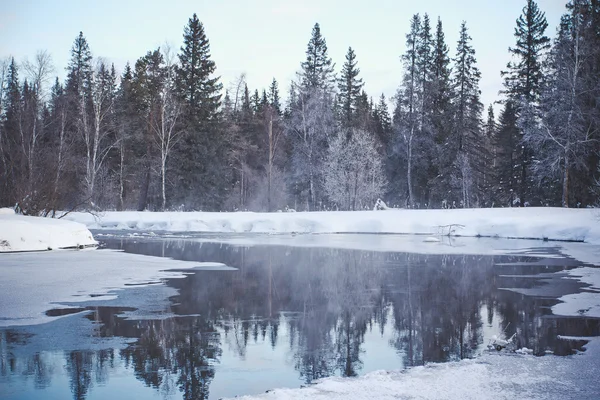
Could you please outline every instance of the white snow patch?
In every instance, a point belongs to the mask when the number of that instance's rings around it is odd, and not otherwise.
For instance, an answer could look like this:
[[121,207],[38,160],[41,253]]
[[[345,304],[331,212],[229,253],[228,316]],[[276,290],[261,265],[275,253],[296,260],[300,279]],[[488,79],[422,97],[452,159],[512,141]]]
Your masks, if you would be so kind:
[[219,213],[203,212],[106,212],[98,217],[83,213],[70,213],[66,218],[86,224],[90,229],[118,229],[207,232],[226,233],[388,233],[434,235],[444,226],[459,225],[463,227],[455,233],[464,236],[475,236],[581,241],[600,244],[600,224],[597,211],[593,209],[537,208],[520,208],[421,210],[394,209],[379,211],[350,211],[278,213],[228,212]]
[[600,318],[600,293],[583,292],[582,293],[578,293],[566,295],[559,298],[561,302],[552,307],[552,311],[555,315],[572,316],[582,316]]
[[174,269],[206,268],[211,269],[232,269],[223,264],[217,263],[179,261],[167,258],[139,255],[107,250],[76,251],[61,251],[38,253],[14,253],[0,255],[0,326],[29,325],[47,322],[51,319],[43,313],[48,310],[55,307],[62,302],[72,302],[113,299],[118,295],[118,290],[131,285],[137,286],[156,283],[168,278],[185,277],[182,271],[168,271]]
[[565,295],[558,299],[562,302],[552,306],[552,311],[555,315],[574,316],[583,316],[600,318],[600,268],[582,267],[567,271],[570,280],[572,278],[591,286],[584,288],[592,292],[584,292]]
[[12,214],[8,213],[0,213],[0,252],[42,251],[52,249],[85,247],[94,246],[97,244],[92,235],[85,225],[71,221],[19,215]]
[[14,215],[15,213],[14,209],[10,208],[0,208],[0,215]]
[[439,238],[431,236],[424,238],[423,242],[430,243],[438,243],[442,241]]
[[304,399],[327,400],[350,399],[377,399],[381,400],[402,399],[541,399],[574,398],[586,399],[596,398],[600,386],[597,376],[597,368],[600,357],[600,347],[597,339],[588,343],[586,353],[565,357],[551,356],[537,357],[525,354],[514,354],[488,353],[474,360],[466,360],[441,364],[432,364],[403,371],[377,371],[355,378],[345,378],[333,377],[323,379],[308,387],[292,389],[276,389],[260,395],[235,397],[240,400],[289,400]]

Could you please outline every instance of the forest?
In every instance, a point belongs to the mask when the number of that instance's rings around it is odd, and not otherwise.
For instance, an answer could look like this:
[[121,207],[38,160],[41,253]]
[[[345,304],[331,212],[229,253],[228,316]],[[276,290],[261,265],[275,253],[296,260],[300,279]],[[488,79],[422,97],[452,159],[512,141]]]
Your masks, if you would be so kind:
[[510,47],[511,62],[498,68],[505,86],[498,96],[498,117],[492,105],[483,105],[480,99],[480,72],[466,21],[462,23],[458,42],[451,48],[445,38],[442,21],[425,14],[412,16],[403,54],[398,55],[404,69],[394,98],[365,93],[358,56],[350,46],[338,72],[328,53],[326,38],[317,22],[313,27],[296,78],[290,82],[273,81],[268,88],[249,88],[243,73],[226,90],[220,81],[216,61],[212,59],[207,31],[195,13],[184,26],[182,45],[178,51],[167,45],[150,50],[120,71],[101,58],[95,58],[83,32],[74,37],[65,82],[54,76],[51,54],[40,50],[31,60],[20,62],[11,57],[0,58],[0,206],[14,207],[23,214],[54,216],[57,211],[83,210],[276,211],[358,210],[371,209],[379,198],[392,207],[427,208],[555,206],[570,207],[596,207],[600,201],[600,7],[598,0],[570,0],[554,36],[549,32],[545,14],[533,0],[525,0],[521,15],[516,15],[514,46]]

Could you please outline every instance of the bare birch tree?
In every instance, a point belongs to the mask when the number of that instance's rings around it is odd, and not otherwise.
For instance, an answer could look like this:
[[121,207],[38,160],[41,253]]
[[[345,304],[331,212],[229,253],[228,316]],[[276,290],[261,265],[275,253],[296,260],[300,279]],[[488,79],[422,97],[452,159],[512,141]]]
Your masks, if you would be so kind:
[[115,144],[115,140],[111,137],[111,127],[109,121],[113,111],[115,92],[116,77],[114,71],[114,66],[111,72],[103,60],[98,60],[93,76],[91,96],[92,116],[92,125],[88,128],[84,117],[82,133],[86,154],[86,161],[85,182],[87,191],[87,195],[90,200],[92,206],[96,206],[93,201],[96,182],[99,173],[104,165],[104,161]]
[[152,129],[154,134],[153,139],[160,152],[161,197],[161,209],[165,211],[166,205],[166,185],[167,161],[170,153],[184,131],[178,122],[181,112],[181,105],[174,92],[175,79],[174,66],[174,56],[169,45],[164,45],[162,49],[165,65],[165,79],[159,94],[157,109],[157,118],[151,119]]

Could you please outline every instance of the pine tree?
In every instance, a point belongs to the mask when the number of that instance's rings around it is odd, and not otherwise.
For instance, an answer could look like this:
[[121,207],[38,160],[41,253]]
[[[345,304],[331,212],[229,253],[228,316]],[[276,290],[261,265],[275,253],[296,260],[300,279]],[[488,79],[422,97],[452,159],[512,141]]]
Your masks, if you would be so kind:
[[388,107],[387,101],[384,94],[382,93],[377,104],[374,108],[373,113],[373,117],[375,124],[375,132],[378,138],[379,143],[382,147],[384,154],[386,154],[390,151],[392,127],[392,123]]
[[517,21],[514,35],[517,39],[516,46],[508,48],[511,55],[517,59],[507,64],[507,71],[503,71],[502,75],[505,79],[504,84],[506,89],[505,93],[515,101],[523,101],[530,103],[539,100],[543,79],[542,65],[544,53],[550,46],[550,40],[545,34],[548,25],[544,13],[540,11],[535,1],[527,0],[527,3]]
[[449,173],[455,156],[455,149],[451,142],[451,135],[454,129],[453,124],[454,114],[452,100],[454,96],[451,79],[452,71],[450,65],[449,49],[445,41],[445,36],[441,19],[438,18],[433,46],[433,57],[431,69],[430,105],[431,103],[430,122],[431,135],[433,143],[431,152],[433,159],[430,165],[429,183],[431,187],[431,196],[430,203],[439,204],[445,200],[449,201],[448,194],[451,190]]
[[117,183],[117,197],[116,204],[117,210],[122,210],[129,206],[129,199],[132,189],[131,185],[132,178],[136,173],[135,168],[137,163],[131,162],[135,157],[135,144],[136,138],[134,134],[137,128],[138,116],[136,112],[136,107],[134,99],[133,84],[133,72],[128,61],[121,76],[120,83],[116,96],[116,127],[117,147],[118,155],[113,162],[113,170],[115,171]]
[[457,142],[457,151],[454,174],[455,181],[460,183],[462,195],[461,201],[464,207],[469,207],[473,194],[472,189],[473,181],[479,179],[472,174],[481,173],[483,167],[477,164],[486,161],[469,156],[474,155],[476,149],[481,145],[481,114],[483,106],[480,101],[479,79],[481,75],[476,65],[475,52],[470,43],[471,39],[464,21],[461,25],[457,47],[457,53],[454,60],[455,66],[453,81],[454,92],[455,126],[454,136]]
[[3,116],[2,125],[1,147],[3,151],[2,192],[0,195],[0,200],[7,204],[14,204],[19,200],[16,191],[17,180],[21,178],[21,173],[18,143],[19,122],[22,108],[21,101],[21,87],[19,81],[19,68],[13,57],[11,60],[7,70],[6,85],[2,102],[4,111]]
[[353,121],[357,108],[357,104],[363,85],[362,79],[358,77],[360,70],[357,66],[356,56],[352,48],[350,46],[346,55],[346,60],[342,68],[342,72],[338,82],[339,95],[339,99],[341,103],[341,125],[347,128],[354,126]]
[[315,24],[307,48],[305,61],[301,63],[301,70],[299,76],[300,83],[294,83],[294,92],[290,94],[289,110],[285,129],[290,145],[292,177],[288,183],[291,193],[294,197],[295,209],[300,204],[305,205],[305,209],[312,210],[323,205],[325,199],[323,185],[324,164],[329,140],[335,129],[332,89],[335,80],[333,73],[334,66],[328,55],[326,42],[320,31],[319,24]]
[[229,180],[226,155],[225,136],[220,125],[221,85],[218,77],[214,76],[217,66],[211,58],[209,41],[202,24],[195,13],[183,30],[184,43],[179,54],[179,65],[176,71],[176,87],[182,106],[182,116],[181,120],[185,122],[186,134],[181,144],[173,155],[177,169],[175,173],[180,191],[174,196],[175,200],[185,205],[186,209],[219,209],[229,187],[221,183]]
[[301,76],[301,83],[303,87],[313,89],[317,88],[327,91],[331,90],[334,79],[333,75],[334,65],[328,55],[328,51],[325,38],[321,34],[320,26],[317,22],[313,28],[311,38],[309,41],[306,52],[306,59],[301,65],[302,69]]
[[499,118],[497,133],[494,142],[497,157],[495,162],[496,180],[494,187],[494,198],[503,206],[512,206],[518,204],[517,192],[520,175],[515,165],[517,161],[516,144],[520,142],[520,135],[517,123],[517,111],[515,103],[509,100],[505,102]]
[[573,192],[573,183],[581,173],[585,173],[589,159],[597,147],[588,112],[587,95],[598,81],[598,77],[591,78],[586,75],[586,60],[593,58],[593,54],[598,51],[586,37],[586,20],[582,12],[586,9],[583,1],[576,1],[571,10],[571,14],[563,16],[558,36],[549,58],[548,87],[543,91],[539,108],[530,106],[521,108],[520,122],[524,132],[523,143],[536,151],[536,160],[533,171],[544,183],[557,180],[562,188],[561,205],[567,207],[583,200],[581,195]]
[[[66,92],[72,97],[71,101],[79,104],[79,98],[83,96],[89,96],[91,90],[92,74],[92,57],[89,45],[81,31],[73,44],[71,51],[71,57],[67,69],[68,72],[66,84]],[[80,114],[84,110],[79,110]]]
[[222,86],[219,82],[219,77],[212,76],[216,70],[216,64],[211,58],[209,41],[206,35],[203,24],[199,20],[195,12],[184,29],[184,43],[179,54],[179,66],[177,70],[177,86],[179,94],[186,108],[186,115],[194,119],[195,123],[203,123],[214,120],[218,115],[218,111],[220,104]]
[[280,97],[279,94],[278,83],[277,81],[274,77],[269,88],[268,99],[269,97],[269,105],[275,110],[278,115],[282,114]]
[[[507,64],[507,70],[500,73],[504,78],[505,94],[516,104],[518,115],[522,107],[530,107],[538,104],[544,79],[543,64],[545,52],[550,46],[550,39],[544,34],[548,25],[544,13],[540,11],[534,0],[527,0],[527,3],[516,22],[515,34],[516,40],[516,47],[508,48],[511,54],[516,60]],[[533,150],[519,141],[515,144],[520,166],[520,187],[518,188],[520,204],[524,206],[530,203],[533,183],[529,174]]]
[[418,58],[419,40],[421,28],[421,20],[419,14],[412,16],[410,32],[406,36],[406,53],[401,56],[405,70],[402,84],[396,96],[396,107],[394,113],[394,124],[396,132],[396,143],[395,148],[399,149],[399,161],[395,168],[401,168],[401,162],[406,164],[405,170],[406,176],[404,181],[406,186],[406,204],[410,207],[414,206],[416,202],[413,186],[413,171],[419,130],[420,111],[419,107],[423,104],[420,102],[421,90]]

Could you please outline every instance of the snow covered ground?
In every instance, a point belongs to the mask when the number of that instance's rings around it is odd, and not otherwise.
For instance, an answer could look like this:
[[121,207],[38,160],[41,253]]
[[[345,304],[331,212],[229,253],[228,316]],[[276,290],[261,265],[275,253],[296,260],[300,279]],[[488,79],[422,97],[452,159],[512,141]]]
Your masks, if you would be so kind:
[[85,225],[71,221],[47,218],[15,215],[12,209],[2,208],[0,211],[0,252],[40,251],[52,249],[69,248],[75,248],[93,246],[97,244],[92,235]]
[[600,381],[597,376],[600,371],[600,340],[594,340],[587,344],[586,353],[565,357],[550,356],[536,357],[531,355],[511,354],[503,352],[486,354],[476,359],[442,364],[432,364],[403,371],[376,371],[357,378],[326,378],[309,387],[296,389],[277,389],[261,395],[236,397],[240,400],[292,400],[309,399],[313,400],[362,399],[376,399],[380,400],[395,399],[597,399],[600,392]]
[[148,231],[238,233],[389,233],[430,235],[447,234],[452,229],[456,235],[513,238],[523,238],[582,241],[600,244],[600,209],[530,208],[496,208],[491,209],[410,210],[396,209],[382,211],[267,213],[237,212],[216,213],[206,212],[106,212],[96,216],[84,213],[72,213],[64,218],[83,223],[90,229],[124,229]]

